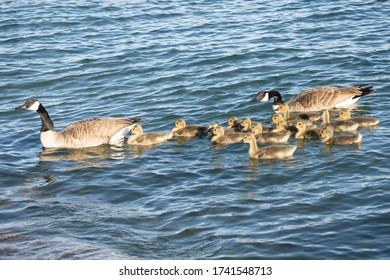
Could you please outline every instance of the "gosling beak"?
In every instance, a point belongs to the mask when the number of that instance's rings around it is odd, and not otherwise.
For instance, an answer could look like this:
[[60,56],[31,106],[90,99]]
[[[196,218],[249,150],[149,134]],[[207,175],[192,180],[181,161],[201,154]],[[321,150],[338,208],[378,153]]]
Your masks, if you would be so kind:
[[243,138],[237,143],[244,143],[244,138]]

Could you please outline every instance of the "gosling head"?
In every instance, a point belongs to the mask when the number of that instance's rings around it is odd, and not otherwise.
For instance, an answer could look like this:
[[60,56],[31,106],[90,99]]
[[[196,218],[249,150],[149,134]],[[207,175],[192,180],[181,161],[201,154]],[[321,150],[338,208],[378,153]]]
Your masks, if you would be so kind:
[[241,120],[240,125],[244,130],[245,131],[249,131],[251,127],[251,122],[250,118],[245,118]]
[[217,136],[223,136],[224,134],[224,130],[221,126],[217,126],[212,129],[214,130],[212,130],[214,135]]
[[135,124],[131,130],[131,133],[134,134],[141,133],[142,135],[143,131],[143,130],[141,126],[136,124],[136,126]]
[[302,123],[304,122],[299,122],[296,124],[296,128],[301,131],[306,129],[306,124]]
[[184,119],[180,119],[176,121],[175,126],[176,128],[180,129],[185,127],[186,125],[186,123]]
[[282,132],[286,129],[285,127],[285,123],[281,122],[278,122],[276,125],[275,133],[276,132]]
[[280,104],[278,108],[279,111],[282,112],[286,112],[290,109],[289,108],[287,104]]
[[256,134],[258,134],[262,133],[262,124],[260,123],[254,123],[256,124],[252,124],[251,127],[251,131]]
[[321,130],[320,134],[320,138],[331,138],[333,137],[333,133],[332,129],[328,128],[327,129]]
[[256,137],[252,134],[245,134],[243,138],[240,142],[241,143],[251,143],[252,141],[256,141],[255,138]]
[[278,123],[284,120],[282,115],[280,114],[274,114],[272,118],[273,123],[277,124]]
[[351,114],[349,110],[344,110],[340,112],[339,115],[340,119],[345,120],[347,120],[351,118]]
[[230,118],[227,122],[227,124],[231,127],[236,126],[238,123],[238,118],[234,116]]
[[38,111],[38,110],[41,105],[41,103],[37,100],[33,99],[29,99],[31,100],[28,100],[22,105],[14,109],[19,110],[27,110]]

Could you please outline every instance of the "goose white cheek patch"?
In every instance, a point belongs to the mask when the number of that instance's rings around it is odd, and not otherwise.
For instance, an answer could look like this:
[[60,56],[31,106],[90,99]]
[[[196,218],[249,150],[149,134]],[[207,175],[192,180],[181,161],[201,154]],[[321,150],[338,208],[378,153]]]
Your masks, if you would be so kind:
[[269,100],[269,93],[267,93],[269,92],[265,93],[264,97],[261,99],[261,102],[265,102]]
[[31,106],[26,109],[28,110],[37,111],[39,107],[40,103],[39,101],[35,101]]

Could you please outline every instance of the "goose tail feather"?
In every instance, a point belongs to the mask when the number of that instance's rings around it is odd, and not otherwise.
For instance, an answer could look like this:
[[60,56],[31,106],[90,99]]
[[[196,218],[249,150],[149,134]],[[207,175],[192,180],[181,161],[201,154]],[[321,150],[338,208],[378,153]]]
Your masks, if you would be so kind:
[[364,96],[369,94],[373,92],[374,91],[374,87],[372,86],[367,85],[369,84],[358,84],[353,87],[355,87],[359,89],[361,94],[357,96],[355,96],[355,98],[358,97]]

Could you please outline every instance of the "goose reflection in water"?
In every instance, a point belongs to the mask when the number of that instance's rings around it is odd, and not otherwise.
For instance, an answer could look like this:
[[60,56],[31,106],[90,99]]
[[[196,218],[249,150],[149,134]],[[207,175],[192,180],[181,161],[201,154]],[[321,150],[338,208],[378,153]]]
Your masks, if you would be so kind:
[[[82,149],[46,148],[39,154],[40,162],[48,162],[69,161],[73,161],[81,163],[83,167],[100,167],[111,163],[112,165],[112,160],[116,160],[120,163],[123,163],[123,160],[128,157],[123,147],[108,145],[102,145],[97,147],[83,148]],[[73,166],[72,169],[80,168],[80,166]]]

